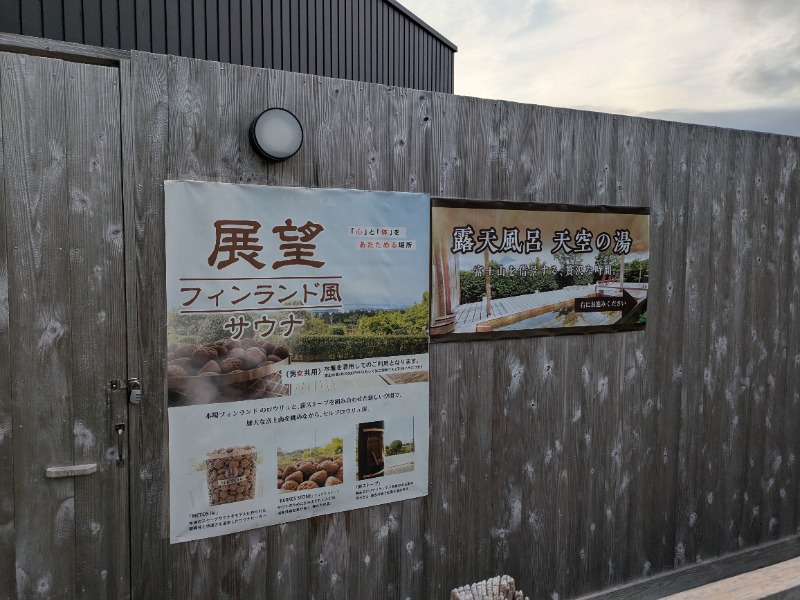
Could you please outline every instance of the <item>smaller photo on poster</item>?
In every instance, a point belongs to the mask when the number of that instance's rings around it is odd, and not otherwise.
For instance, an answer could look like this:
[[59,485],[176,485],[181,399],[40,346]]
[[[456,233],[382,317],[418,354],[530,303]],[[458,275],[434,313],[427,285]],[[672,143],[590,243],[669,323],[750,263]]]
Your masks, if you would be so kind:
[[[290,388],[282,380],[281,369],[291,363],[291,351],[288,346],[265,340],[255,340],[250,338],[236,339],[228,337],[209,341],[196,338],[183,339],[168,346],[167,381],[169,406],[181,406],[239,401],[245,399],[284,397],[290,395]],[[198,329],[207,329],[218,335],[223,332],[208,326],[216,317],[194,316],[199,323]]]
[[650,266],[649,209],[644,207],[493,202],[478,202],[448,199],[433,199],[432,207],[431,341],[461,341],[551,335],[620,332],[645,329]]
[[257,476],[258,450],[253,446],[252,445],[218,448],[208,452],[205,461],[205,469],[209,501],[210,505],[214,506],[255,499],[257,490]]
[[180,480],[184,489],[180,491],[186,498],[191,509],[195,511],[217,506],[262,498],[264,494],[263,451],[254,445],[238,442],[231,439],[228,446],[211,446],[193,455],[183,473],[174,473],[175,478]]
[[345,479],[343,464],[343,437],[325,437],[331,433],[310,429],[306,434],[293,436],[290,441],[286,441],[277,451],[277,488],[281,494],[299,492],[340,485]]
[[414,453],[415,449],[414,428],[414,416],[409,416],[377,421],[367,422],[358,424],[357,453],[358,479],[363,480],[411,472],[414,468]]

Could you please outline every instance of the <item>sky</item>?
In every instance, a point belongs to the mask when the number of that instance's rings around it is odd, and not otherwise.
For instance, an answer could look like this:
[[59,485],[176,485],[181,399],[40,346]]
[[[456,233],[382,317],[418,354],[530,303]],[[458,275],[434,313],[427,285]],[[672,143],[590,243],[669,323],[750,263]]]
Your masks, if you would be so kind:
[[400,0],[405,7],[459,47],[455,57],[455,93],[461,95],[646,117],[800,136],[800,0]]

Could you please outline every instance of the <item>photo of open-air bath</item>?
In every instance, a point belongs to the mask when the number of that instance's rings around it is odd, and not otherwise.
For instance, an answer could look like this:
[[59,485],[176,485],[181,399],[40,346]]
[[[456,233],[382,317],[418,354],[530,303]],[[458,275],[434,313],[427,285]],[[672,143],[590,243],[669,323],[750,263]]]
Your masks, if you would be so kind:
[[495,332],[519,332],[515,335],[543,335],[586,332],[588,328],[642,328],[646,322],[646,307],[649,273],[649,215],[635,210],[629,213],[606,209],[578,211],[567,205],[543,205],[521,208],[502,203],[485,203],[477,208],[461,207],[458,201],[437,200],[433,212],[433,257],[431,323],[431,336],[488,334]]

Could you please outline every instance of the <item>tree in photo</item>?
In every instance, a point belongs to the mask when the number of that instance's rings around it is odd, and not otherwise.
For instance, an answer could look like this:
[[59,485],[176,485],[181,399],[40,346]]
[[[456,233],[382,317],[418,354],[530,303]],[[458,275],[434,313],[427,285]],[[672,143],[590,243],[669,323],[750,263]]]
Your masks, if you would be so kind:
[[584,268],[583,256],[581,254],[559,251],[554,256],[559,265],[558,271],[556,275],[556,279],[560,288],[577,285],[582,286],[589,285],[594,282],[594,267],[589,270]]

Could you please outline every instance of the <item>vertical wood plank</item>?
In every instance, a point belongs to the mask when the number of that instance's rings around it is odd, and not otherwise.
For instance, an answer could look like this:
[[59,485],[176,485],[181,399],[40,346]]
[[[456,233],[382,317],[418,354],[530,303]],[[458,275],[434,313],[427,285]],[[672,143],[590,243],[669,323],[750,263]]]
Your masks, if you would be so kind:
[[[8,258],[13,248],[9,243],[11,232],[11,202],[5,183],[6,177],[4,159],[5,136],[3,130],[4,121],[0,117],[0,181],[3,185],[0,189],[0,222],[2,226],[2,243],[0,243],[0,479],[7,483],[0,488],[0,586],[4,599],[17,598],[16,579],[16,560],[15,556],[16,542],[14,486],[13,422],[13,408],[10,333],[10,307]],[[3,93],[6,83],[8,69],[0,67],[0,115],[6,111]]]
[[[222,107],[237,104],[228,95],[238,93],[231,79],[234,66],[169,57],[169,154],[167,158],[167,179],[182,179],[225,178],[231,174],[226,169],[234,149],[230,144],[231,135],[236,133],[223,121],[234,111],[222,111]],[[173,590],[184,597],[196,597],[209,594],[215,597],[230,597],[232,592],[224,576],[233,566],[230,562],[233,558],[231,535],[169,546],[170,561],[180,567],[171,570]],[[220,21],[227,18],[227,9],[220,6]],[[232,84],[224,87],[218,84],[225,80]],[[206,136],[211,132],[215,133],[213,142]],[[160,308],[162,314],[166,314],[166,308],[163,304]]]
[[431,113],[432,94],[425,92],[418,92],[400,88],[393,88],[389,97],[390,128],[389,136],[392,179],[391,190],[417,192],[421,190],[430,190],[430,184],[432,180],[431,147],[432,128]]
[[786,392],[786,344],[786,324],[791,322],[787,311],[786,292],[789,282],[784,273],[789,263],[786,250],[785,189],[780,172],[785,169],[780,138],[775,135],[761,136],[763,146],[759,159],[762,183],[759,199],[766,218],[759,234],[765,245],[761,267],[765,278],[763,286],[755,292],[759,309],[757,316],[762,341],[759,350],[767,355],[762,361],[766,387],[763,447],[763,457],[760,467],[762,529],[757,543],[779,539],[784,514],[780,492],[780,480],[791,471],[784,466],[784,421],[790,410]]
[[[213,64],[171,56],[169,89],[170,103],[170,117],[168,171],[170,179],[215,179],[225,181],[235,180],[237,164],[241,154],[242,133],[247,127],[238,121],[242,118],[238,111],[224,110],[224,107],[241,106],[239,99],[243,83],[238,76],[244,69],[231,65]],[[215,597],[235,597],[242,585],[234,558],[249,555],[251,536],[237,534],[169,546],[171,561],[182,567],[172,570],[172,587],[180,595],[192,598],[209,594]],[[248,586],[250,594],[258,589],[257,585]],[[214,140],[208,137],[212,131]]]
[[[644,336],[639,335],[639,344],[631,344],[638,369],[636,384],[638,388],[633,405],[641,427],[639,446],[640,457],[631,481],[631,500],[636,519],[631,527],[631,554],[628,559],[628,573],[630,578],[650,576],[656,569],[657,556],[661,554],[663,532],[659,520],[659,512],[653,502],[641,502],[640,498],[651,498],[661,493],[654,489],[653,475],[664,465],[659,444],[660,413],[658,407],[658,393],[653,384],[653,373],[662,359],[650,353],[650,341],[653,337],[649,324]],[[668,149],[664,140],[668,134],[668,128],[663,122],[625,118],[622,130],[617,197],[621,205],[648,205],[650,209],[650,274],[657,262],[667,267],[666,257],[657,253],[666,246],[672,248],[673,241],[664,238],[672,233],[664,227],[663,215],[667,183]],[[662,307],[648,301],[647,318],[649,322]],[[658,507],[662,507],[665,498],[658,498]]]
[[130,336],[128,353],[131,358],[131,369],[142,381],[142,404],[130,408],[131,488],[131,514],[132,530],[136,532],[131,541],[131,580],[135,585],[134,598],[172,597],[169,586],[170,575],[167,532],[169,506],[166,485],[166,457],[164,439],[166,428],[166,403],[164,381],[166,343],[162,324],[164,316],[165,297],[163,252],[160,245],[153,244],[152,239],[163,240],[163,182],[167,177],[168,129],[168,57],[136,52],[131,53],[131,88],[136,91],[134,106],[135,181],[134,244],[127,246],[137,259],[135,273],[129,273],[140,292],[135,299],[135,305],[129,307],[129,321],[138,324],[136,335]]
[[[491,429],[485,425],[491,422],[492,402],[476,402],[471,398],[492,398],[493,368],[477,368],[481,361],[480,344],[458,343],[431,347],[431,421],[430,454],[446,458],[430,462],[430,493],[426,503],[428,515],[425,556],[427,597],[440,597],[453,588],[468,582],[474,573],[479,575],[475,580],[487,577],[491,562],[491,542],[484,535],[476,536],[471,532],[454,536],[464,515],[469,515],[473,522],[485,528],[490,520],[490,505],[493,499],[481,500],[481,494],[488,492],[492,462]],[[435,94],[433,98],[432,172],[431,182],[438,196],[488,198],[491,194],[492,157],[496,151],[496,104]]]
[[784,401],[776,397],[776,376],[781,377],[781,356],[770,352],[776,324],[773,319],[775,308],[769,305],[778,297],[775,254],[780,252],[781,242],[776,235],[773,183],[776,179],[777,163],[777,145],[775,136],[756,136],[751,134],[747,136],[753,146],[754,160],[749,171],[752,188],[750,200],[754,260],[751,264],[751,284],[746,291],[750,340],[750,357],[748,369],[753,385],[748,411],[748,444],[746,470],[748,498],[744,516],[747,520],[743,535],[748,546],[774,538],[773,532],[778,522],[771,523],[771,496],[778,496],[774,481],[783,459],[778,450],[781,444],[782,429],[776,427],[776,404]]
[[6,193],[9,200],[9,246],[14,250],[8,257],[11,314],[9,332],[17,347],[11,357],[13,417],[15,520],[26,527],[25,536],[16,535],[16,563],[17,593],[23,597],[33,596],[39,589],[56,596],[70,597],[74,594],[75,578],[73,564],[75,547],[74,488],[72,480],[45,480],[45,471],[48,466],[72,464],[71,369],[69,341],[71,330],[68,291],[69,246],[67,209],[64,63],[30,56],[2,54],[0,63],[4,75],[2,94]]
[[216,152],[216,144],[207,144],[207,140],[203,140],[201,132],[204,126],[209,131],[219,131],[217,119],[219,114],[208,104],[212,102],[215,109],[219,104],[216,97],[210,99],[208,90],[201,96],[197,91],[206,85],[206,89],[216,93],[217,88],[213,84],[216,70],[226,68],[223,66],[172,57],[169,62],[171,74],[169,96],[171,100],[169,108],[171,125],[168,130],[169,140],[169,148],[177,149],[169,154],[170,170],[187,179],[204,177],[201,166],[209,163],[207,154]]
[[[487,481],[490,457],[490,430],[484,426],[491,408],[488,402],[471,402],[470,397],[477,392],[486,391],[479,370],[466,366],[475,364],[479,354],[473,344],[449,344],[432,348],[431,359],[431,388],[432,392],[430,448],[432,456],[444,456],[446,460],[431,461],[429,495],[426,500],[427,528],[423,558],[426,574],[426,597],[442,597],[449,590],[465,583],[464,578],[484,572],[488,540],[470,530],[454,536],[463,515],[469,514],[474,523],[483,528],[487,525],[486,502],[481,500],[480,490]],[[483,459],[471,460],[473,453]]]
[[[581,344],[573,347],[570,356],[582,356],[578,364],[572,358],[571,372],[582,374],[586,406],[575,407],[570,422],[575,419],[580,428],[573,430],[565,455],[586,452],[582,478],[578,477],[577,489],[569,492],[563,501],[567,503],[564,531],[570,531],[577,525],[585,537],[580,545],[569,544],[569,535],[563,559],[568,561],[579,556],[571,570],[582,574],[580,578],[568,575],[559,584],[564,594],[573,594],[600,581],[607,586],[626,579],[631,568],[639,570],[644,562],[636,553],[644,516],[634,496],[642,472],[647,472],[647,450],[641,437],[646,417],[644,334],[629,333],[624,335],[594,336],[587,348]],[[575,195],[579,205],[649,205],[649,197],[630,197],[632,191],[641,188],[637,180],[641,169],[641,132],[630,120],[617,116],[582,113],[576,116],[575,134]],[[589,510],[581,511],[581,503],[573,505],[575,495],[582,495]],[[582,518],[572,522],[570,515],[583,513]],[[582,489],[581,481],[592,482],[588,489]],[[595,139],[593,144],[582,144],[583,139]],[[568,471],[571,475],[575,469],[569,466]],[[575,484],[574,476],[567,481]]]
[[66,65],[66,83],[69,217],[71,340],[72,349],[74,462],[78,464],[97,462],[101,476],[75,479],[75,523],[78,552],[76,564],[76,598],[115,598],[119,579],[127,583],[127,547],[119,545],[117,536],[127,539],[127,510],[119,520],[112,499],[128,497],[126,478],[115,477],[117,468],[127,473],[126,466],[117,464],[112,407],[107,391],[110,379],[123,377],[126,371],[124,271],[121,172],[119,72],[115,69],[74,63]]
[[[655,359],[647,354],[647,332],[624,336],[621,354],[624,358],[624,373],[623,386],[626,398],[626,444],[631,460],[618,486],[618,493],[623,496],[627,493],[626,501],[629,505],[629,521],[627,537],[622,543],[623,553],[618,557],[621,579],[626,580],[651,574],[653,550],[650,546],[655,526],[650,504],[638,500],[652,494],[652,474],[657,467],[657,440],[658,422],[654,411],[650,375],[650,363]],[[658,176],[660,166],[656,161],[656,149],[659,144],[653,122],[641,119],[617,117],[618,136],[617,140],[615,177],[608,182],[613,187],[617,206],[652,206],[660,196],[662,184]],[[583,589],[588,590],[591,582],[583,580]]]
[[747,396],[751,381],[745,374],[744,362],[748,344],[747,306],[742,300],[742,282],[748,278],[749,265],[752,260],[748,208],[749,199],[745,197],[739,173],[751,162],[745,151],[745,133],[731,131],[728,142],[728,176],[724,188],[725,202],[713,207],[715,213],[720,212],[720,234],[730,237],[730,242],[720,238],[719,261],[714,265],[720,275],[717,279],[720,295],[719,316],[712,321],[711,327],[715,334],[713,349],[715,362],[720,369],[711,371],[712,381],[724,382],[719,402],[723,402],[719,423],[723,427],[721,445],[725,471],[722,476],[720,497],[706,495],[706,501],[719,502],[724,534],[721,550],[727,552],[739,549],[745,544],[740,534],[740,524],[743,496],[742,470],[746,460],[746,424]]
[[740,536],[744,483],[742,473],[746,460],[746,424],[747,396],[750,386],[750,378],[745,374],[746,346],[749,336],[747,324],[747,306],[741,301],[742,293],[739,283],[748,277],[752,245],[749,233],[749,202],[743,186],[742,173],[751,160],[746,150],[745,133],[735,131],[731,136],[731,172],[733,176],[727,185],[727,196],[730,202],[729,215],[732,247],[737,249],[731,256],[731,282],[729,288],[724,288],[730,299],[730,307],[725,314],[733,325],[727,337],[727,360],[723,363],[728,382],[725,392],[725,399],[730,411],[727,423],[728,429],[724,448],[730,469],[725,478],[725,516],[729,532],[726,536],[726,548],[742,548],[745,540]]
[[304,156],[298,158],[309,171],[311,184],[315,186],[339,188],[353,187],[353,174],[348,164],[346,169],[336,157],[347,145],[346,141],[349,131],[346,126],[347,116],[353,109],[354,84],[343,81],[324,83],[318,78],[314,78],[307,108],[300,103],[295,103],[298,117],[304,123],[308,124],[308,137],[301,152]]
[[[125,340],[126,370],[122,376],[126,378],[141,378],[140,368],[142,363],[135,333],[139,331],[138,294],[136,243],[137,230],[136,223],[136,172],[132,67],[130,60],[121,61],[119,68],[121,188],[124,258],[125,321],[127,334]],[[136,464],[133,454],[129,450],[126,470],[116,470],[115,485],[117,489],[128,489],[123,497],[116,496],[114,504],[118,518],[123,517],[127,523],[117,523],[116,555],[117,573],[126,572],[127,580],[117,579],[117,597],[135,595],[131,577],[133,540],[131,533],[133,520],[130,501],[133,496],[130,480],[132,466]],[[112,403],[112,417],[127,422],[128,438],[128,448],[132,447],[131,441],[134,430],[129,412],[127,390],[122,398]]]
[[[719,278],[715,277],[713,261],[719,260],[714,245],[726,243],[721,237],[729,237],[729,231],[721,230],[716,205],[725,195],[725,175],[728,141],[721,131],[704,130],[696,149],[690,174],[691,179],[688,218],[686,305],[692,308],[687,311],[685,340],[688,366],[684,373],[687,380],[686,404],[687,410],[683,424],[682,442],[689,453],[684,457],[689,485],[682,489],[679,529],[687,540],[684,545],[687,560],[701,560],[714,555],[716,545],[724,540],[720,517],[725,499],[716,483],[721,481],[725,468],[725,461],[721,454],[721,441],[725,428],[724,404],[710,375],[716,362],[715,353],[721,349],[719,336],[727,334],[714,317],[722,302],[719,296]],[[718,270],[720,277],[729,277],[731,273]],[[717,540],[707,534],[713,531],[717,532]]]
[[[432,173],[430,162],[431,120],[431,95],[397,88],[386,89],[389,117],[384,159],[391,166],[385,167],[392,177],[388,189],[400,191],[418,192],[422,189],[429,189]],[[389,540],[387,561],[398,566],[395,596],[401,598],[421,598],[426,596],[426,573],[423,559],[425,550],[425,534],[427,527],[426,512],[427,498],[421,498],[392,505],[395,520],[389,522],[396,524],[397,538]]]
[[679,441],[679,485],[677,525],[677,539],[681,554],[679,560],[693,561],[697,555],[698,538],[697,533],[698,506],[704,485],[702,468],[705,436],[700,435],[708,398],[703,383],[703,372],[706,366],[704,358],[707,341],[707,300],[708,278],[703,276],[708,249],[708,228],[705,212],[707,201],[705,185],[708,157],[708,132],[700,128],[692,128],[693,141],[691,157],[687,166],[688,181],[686,218],[687,224],[685,248],[684,328],[682,356],[684,363],[681,402],[681,427]]
[[[599,477],[591,464],[592,446],[581,417],[592,427],[593,423],[587,407],[597,405],[596,393],[575,388],[569,397],[560,398],[561,382],[575,378],[580,371],[569,365],[569,340],[539,339],[527,341],[507,341],[504,351],[496,355],[494,369],[498,374],[497,391],[500,404],[495,410],[493,421],[493,453],[496,457],[492,473],[503,482],[487,481],[486,486],[499,485],[504,496],[493,501],[494,505],[513,504],[504,508],[504,520],[494,526],[497,562],[493,574],[507,572],[515,578],[519,587],[533,598],[565,593],[562,578],[573,581],[580,577],[573,566],[580,559],[584,565],[599,562],[585,540],[591,537],[597,526],[588,522],[581,527],[581,514],[571,515],[561,505],[573,507],[572,501],[589,513],[596,510],[594,487]],[[574,152],[563,158],[559,151],[564,136],[571,137],[571,129],[565,132],[562,118],[557,112],[523,105],[502,104],[499,128],[498,167],[493,198],[523,201],[552,202],[572,201],[558,187],[562,169],[573,173],[576,167]],[[583,553],[568,551],[569,539],[582,544]],[[584,471],[566,470],[571,454]],[[531,542],[536,550],[522,554],[514,549]],[[570,522],[572,536],[561,536],[567,519],[577,518]],[[582,494],[576,484],[579,479],[591,495]],[[576,361],[593,353],[577,351]],[[572,433],[573,427],[582,430],[579,440]]]
[[[313,552],[315,523],[311,519],[268,528],[266,533],[267,579],[268,584],[267,595],[291,597],[304,594],[316,573],[325,568],[325,557]],[[268,104],[272,106],[282,106],[294,111],[300,108],[298,93],[307,77],[300,75],[290,78],[283,77],[282,73],[271,72],[267,90]],[[297,177],[299,165],[284,164],[275,169],[270,169],[272,180],[278,185],[299,185]],[[289,45],[290,32],[287,28],[283,46]],[[352,580],[348,583],[348,589],[355,589],[356,582]],[[289,60],[288,52],[283,60]],[[309,160],[305,154],[302,159]],[[284,10],[284,16],[289,17]]]
[[[795,466],[800,452],[800,441],[795,434],[800,428],[800,328],[792,327],[787,330],[787,378],[786,397],[787,407],[784,425],[784,441],[783,462],[788,472],[780,481],[779,493],[786,516],[781,523],[781,531],[791,533],[800,523],[800,478]],[[800,197],[800,142],[795,138],[783,140],[784,158],[780,173],[780,192],[783,196],[787,218],[787,251],[786,272],[788,276],[786,318],[788,323],[794,319],[800,309],[800,224],[795,216],[797,202],[792,200]]]
[[[401,557],[400,547],[403,533],[399,525],[407,510],[410,520],[414,518],[414,508],[422,505],[418,504],[395,503],[367,508],[374,526],[361,530],[366,542],[363,546],[370,555],[370,569],[364,569],[364,580],[370,584],[362,588],[364,597],[405,597],[409,592],[398,589],[400,583],[405,579],[403,569],[405,564]],[[389,91],[384,85],[359,85],[359,94],[363,98],[366,110],[356,112],[362,131],[362,137],[353,139],[353,153],[366,167],[364,177],[356,173],[355,187],[359,189],[384,190],[391,189],[391,170],[393,151],[390,140]]]
[[658,450],[659,466],[658,477],[659,493],[654,495],[655,510],[660,523],[660,535],[656,542],[661,548],[656,554],[654,564],[661,566],[681,566],[685,561],[685,548],[675,536],[678,515],[677,496],[679,487],[686,484],[678,479],[679,467],[679,445],[682,409],[681,405],[684,382],[683,331],[669,324],[682,323],[685,313],[685,279],[682,266],[686,256],[686,219],[690,157],[692,139],[690,127],[671,123],[664,133],[668,136],[666,184],[664,202],[654,216],[659,230],[654,236],[657,241],[651,250],[662,258],[651,264],[651,288],[662,291],[648,305],[648,328],[671,332],[667,340],[656,341],[657,335],[650,338],[649,353],[666,357],[658,365],[654,390],[657,390],[656,408],[659,414]]
[[738,530],[740,548],[757,542],[762,527],[761,501],[762,492],[760,484],[763,450],[764,420],[766,416],[765,403],[765,392],[766,382],[763,372],[762,362],[765,358],[757,320],[761,306],[753,306],[753,302],[765,280],[763,270],[766,242],[763,238],[761,229],[765,226],[761,198],[760,139],[743,133],[741,137],[743,161],[743,167],[737,174],[737,193],[741,193],[744,215],[745,249],[750,259],[744,264],[743,281],[748,282],[745,288],[740,290],[743,307],[742,340],[747,346],[747,351],[741,355],[741,369],[745,379],[745,390],[740,417],[742,428],[741,460],[739,474],[740,482]]

